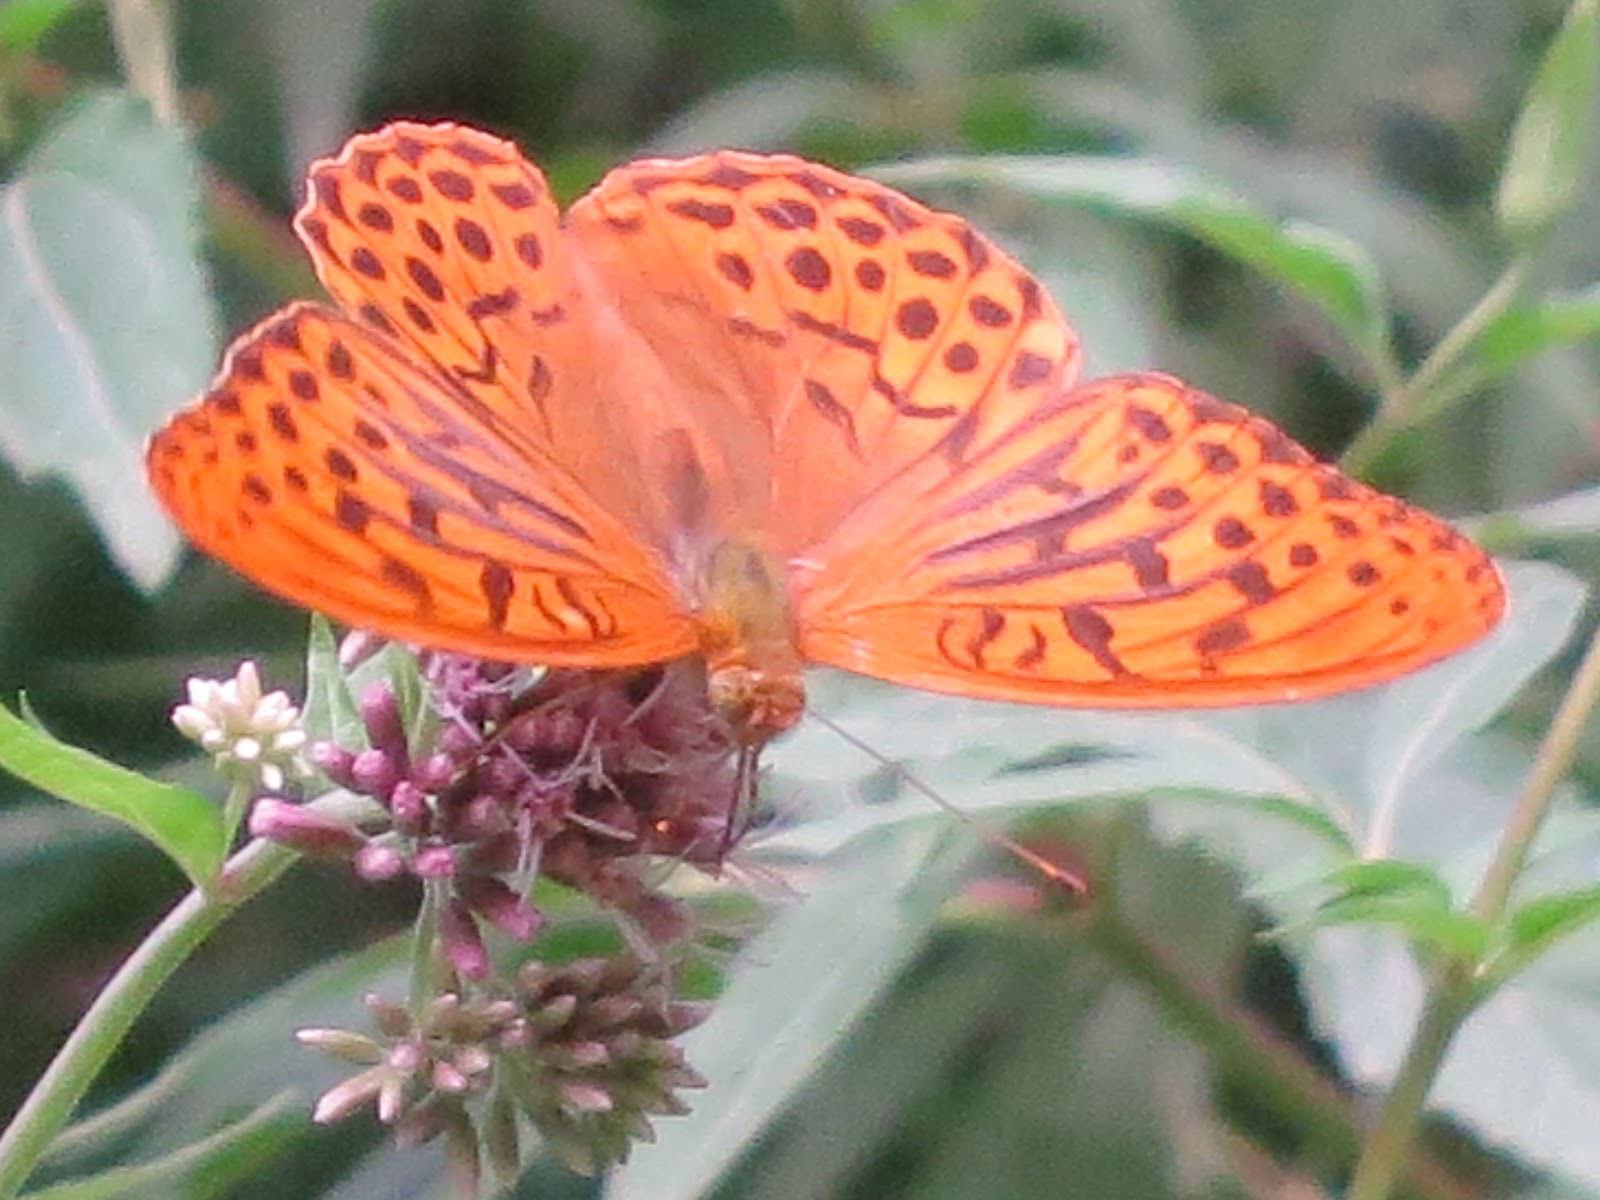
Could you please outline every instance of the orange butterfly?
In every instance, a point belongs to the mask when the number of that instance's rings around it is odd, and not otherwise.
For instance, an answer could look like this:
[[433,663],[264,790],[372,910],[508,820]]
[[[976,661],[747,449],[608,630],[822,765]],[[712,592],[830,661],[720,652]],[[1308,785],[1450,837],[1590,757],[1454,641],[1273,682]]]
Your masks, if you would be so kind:
[[209,394],[154,436],[147,469],[159,498],[197,545],[281,596],[397,638],[489,658],[604,669],[703,655],[712,702],[750,746],[794,724],[803,709],[802,663],[822,663],[927,689],[1015,701],[1133,708],[1240,704],[1307,698],[1390,679],[1461,649],[1494,626],[1506,608],[1503,582],[1489,558],[1442,522],[1322,465],[1272,425],[1160,373],[1076,383],[1077,338],[1035,279],[966,223],[877,184],[795,158],[734,152],[638,161],[614,171],[562,217],[541,174],[511,144],[467,127],[400,122],[352,139],[337,158],[316,163],[296,226],[336,307],[294,303],[238,338]]

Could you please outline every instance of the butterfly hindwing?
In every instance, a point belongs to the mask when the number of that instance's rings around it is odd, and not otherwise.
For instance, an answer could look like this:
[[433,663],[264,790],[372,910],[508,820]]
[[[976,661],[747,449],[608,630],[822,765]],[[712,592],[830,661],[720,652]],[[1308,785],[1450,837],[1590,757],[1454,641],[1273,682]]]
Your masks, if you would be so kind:
[[1324,694],[1385,679],[1443,657],[1481,636],[1504,611],[1503,585],[1490,559],[1443,523],[1322,465],[1270,424],[1163,375],[1134,375],[1103,380],[1052,397],[998,441],[953,463],[927,459],[860,518],[848,521],[801,569],[801,645],[807,658],[916,686],[1030,702],[1138,707],[1248,703]]

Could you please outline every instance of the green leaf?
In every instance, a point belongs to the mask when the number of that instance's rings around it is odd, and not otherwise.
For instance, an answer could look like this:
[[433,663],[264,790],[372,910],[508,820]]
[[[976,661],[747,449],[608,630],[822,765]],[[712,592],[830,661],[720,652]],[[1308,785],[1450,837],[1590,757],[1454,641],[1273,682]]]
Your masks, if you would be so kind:
[[1515,956],[1518,967],[1532,960],[1560,939],[1586,926],[1600,916],[1600,887],[1589,887],[1573,891],[1541,897],[1521,905],[1508,921],[1509,953]]
[[9,0],[0,6],[0,51],[18,55],[29,52],[57,22],[79,4],[80,0]]
[[178,559],[179,541],[145,484],[142,447],[146,436],[167,413],[202,389],[215,362],[216,330],[198,254],[198,169],[182,131],[156,122],[142,104],[123,96],[96,93],[85,100],[31,153],[14,179],[0,191],[0,362],[5,363],[6,395],[0,409],[0,450],[22,474],[60,473],[78,490],[118,563],[145,588],[159,583]]
[[1600,487],[1587,487],[1554,498],[1512,510],[1488,515],[1473,523],[1470,531],[1475,537],[1492,544],[1522,545],[1529,541],[1548,538],[1586,538],[1600,534]]
[[708,1089],[686,1096],[693,1110],[687,1117],[657,1123],[655,1143],[636,1147],[628,1163],[610,1176],[608,1200],[686,1200],[711,1194],[712,1186],[748,1148],[753,1138],[781,1111],[919,947],[970,848],[953,853],[929,830],[901,830],[873,839],[744,948],[744,963],[718,1001],[713,1017],[681,1039],[689,1063],[710,1081]]
[[1540,234],[1570,206],[1585,177],[1597,78],[1597,58],[1600,54],[1600,8],[1595,0],[1574,0],[1562,27],[1549,47],[1526,97],[1514,128],[1496,199],[1496,214],[1503,229],[1514,242],[1525,243]]
[[[1600,1100],[1600,927],[1592,922],[1564,939],[1490,995],[1457,1035],[1431,1093],[1429,1105],[1531,1168],[1564,1174],[1594,1189],[1600,1186],[1600,1140],[1593,1137],[1593,1117]],[[1334,1046],[1353,1084],[1380,1090],[1391,1084],[1422,1006],[1423,974],[1398,935],[1386,929],[1347,927],[1319,933],[1317,954],[1300,961],[1315,1028]]]
[[1430,868],[1420,864],[1394,860],[1362,860],[1343,865],[1328,873],[1321,882],[1348,897],[1394,897],[1403,895],[1423,899],[1431,899],[1439,906],[1448,908],[1451,902],[1451,890]]
[[84,750],[63,744],[0,707],[0,766],[42,791],[130,826],[172,858],[197,886],[210,886],[226,850],[220,810],[212,801],[194,791],[153,780],[104,760]]
[[1085,206],[1116,215],[1154,221],[1182,231],[1235,258],[1316,305],[1369,359],[1388,362],[1388,305],[1375,267],[1361,247],[1331,231],[1299,221],[1280,222],[1166,162],[1154,159],[1095,157],[1000,157],[930,159],[874,171],[877,176],[900,185],[968,185],[1009,190],[1040,199]]
[[367,736],[349,680],[339,660],[338,640],[329,621],[320,614],[312,614],[308,641],[306,699],[303,718],[308,742],[330,741],[350,749],[367,746]]
[[[1086,928],[1074,935],[1013,922],[1008,931],[941,930],[929,951],[912,966],[777,1122],[757,1139],[724,1193],[762,1200],[825,1195],[873,1195],[873,1163],[897,1162],[894,1193],[924,1200],[964,1200],[984,1196],[1059,1197],[1062,1179],[1072,1179],[1072,1196],[1137,1196],[1155,1200],[1213,1193],[1186,1185],[1218,1149],[1212,1080],[1204,1055]],[[1116,870],[1117,901],[1140,939],[1223,991],[1236,981],[1245,932],[1244,912],[1223,870],[1190,854],[1142,841]]]
[[1600,285],[1575,295],[1509,309],[1488,325],[1474,342],[1470,366],[1487,377],[1493,378],[1505,375],[1524,361],[1553,348],[1584,342],[1600,337]]
[[284,1129],[303,1126],[304,1120],[292,1093],[284,1093],[266,1101],[241,1118],[206,1137],[151,1160],[115,1168],[27,1193],[26,1200],[124,1200],[141,1194],[198,1197],[223,1196],[270,1165],[270,1158],[284,1140]]
[[[294,1031],[302,1027],[323,1026],[371,1032],[371,1016],[360,998],[373,990],[395,999],[404,995],[409,937],[401,936],[328,960],[210,1025],[163,1065],[158,1073],[112,1105],[88,1115],[63,1132],[42,1165],[53,1177],[103,1171],[133,1159],[156,1163],[230,1129],[230,1118],[266,1109],[278,1115],[257,1125],[247,1147],[251,1154],[274,1157],[271,1168],[257,1162],[251,1175],[258,1180],[270,1174],[286,1195],[321,1195],[331,1164],[311,1152],[327,1152],[330,1138],[309,1121],[316,1094],[351,1074],[351,1066],[295,1042]],[[240,1181],[226,1173],[192,1175],[192,1190],[160,1183],[126,1193],[128,1200],[161,1200],[178,1194],[202,1200],[225,1200],[241,1191]],[[389,1155],[412,1180],[437,1182],[442,1168],[436,1156],[411,1149]],[[353,1186],[350,1194],[422,1196],[436,1194],[426,1186],[395,1186],[383,1188]],[[338,1157],[362,1152],[362,1131],[352,1127],[339,1142]],[[275,1108],[288,1095],[289,1116]]]
[[1288,926],[1287,933],[1294,936],[1337,926],[1387,926],[1399,931],[1411,944],[1429,947],[1453,958],[1474,963],[1481,960],[1489,943],[1489,932],[1482,922],[1468,914],[1442,906],[1431,896],[1389,894],[1385,895],[1353,896],[1331,901]]

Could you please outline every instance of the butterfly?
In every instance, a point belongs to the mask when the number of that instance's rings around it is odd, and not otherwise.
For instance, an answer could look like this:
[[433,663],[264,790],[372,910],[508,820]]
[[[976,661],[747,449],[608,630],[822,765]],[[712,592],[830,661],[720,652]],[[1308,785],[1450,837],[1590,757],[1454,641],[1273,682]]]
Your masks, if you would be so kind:
[[746,745],[792,727],[804,709],[803,665],[824,664],[938,692],[1053,705],[1134,708],[1230,705],[1305,699],[1388,680],[1463,649],[1500,621],[1507,597],[1494,562],[1444,522],[1323,465],[1271,424],[1163,373],[1134,373],[1078,383],[1079,341],[1039,282],[970,224],[881,185],[791,156],[726,151],[623,165],[562,214],[543,175],[510,143],[463,125],[398,122],[352,139],[336,157],[314,163],[295,225],[334,304],[292,303],[238,337],[207,394],[153,436],[147,474],[162,504],[195,544],[274,593],[348,623],[435,648],[512,661],[603,670],[702,656],[711,703]]

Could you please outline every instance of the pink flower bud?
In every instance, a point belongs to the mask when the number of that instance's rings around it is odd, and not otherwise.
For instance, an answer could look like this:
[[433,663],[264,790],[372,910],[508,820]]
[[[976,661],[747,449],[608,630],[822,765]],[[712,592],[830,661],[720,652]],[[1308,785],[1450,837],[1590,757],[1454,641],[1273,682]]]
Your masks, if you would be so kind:
[[352,768],[355,756],[351,751],[331,741],[317,741],[309,747],[308,756],[313,766],[332,782],[339,786],[352,789],[356,787]]
[[387,681],[378,681],[367,688],[360,699],[359,709],[371,746],[402,758],[407,750],[405,734],[398,699],[393,689]]
[[490,970],[489,958],[475,920],[463,906],[452,904],[445,907],[439,914],[439,930],[447,959],[461,975],[474,980],[482,980],[488,977]]
[[359,851],[366,842],[357,826],[345,820],[273,797],[262,797],[251,808],[248,824],[251,835],[270,840],[305,854],[337,860],[348,859]]
[[455,852],[450,846],[430,845],[418,849],[412,859],[412,872],[421,879],[448,879],[455,875],[457,867]]
[[427,826],[430,813],[426,794],[411,780],[400,780],[389,791],[388,806],[398,829],[405,833],[415,835],[422,832]]
[[471,880],[463,886],[463,899],[465,903],[508,935],[520,941],[530,940],[543,924],[541,913],[502,881],[497,879],[480,877]]
[[411,776],[412,781],[424,791],[436,792],[448,786],[459,772],[460,766],[452,756],[439,752],[430,755],[414,766]]
[[479,840],[506,832],[510,829],[511,823],[508,800],[504,794],[487,793],[475,796],[464,806],[458,817],[457,830],[462,840]]
[[358,877],[368,882],[383,882],[396,878],[405,872],[407,864],[403,855],[394,846],[378,842],[368,842],[355,854],[354,867]]
[[317,1101],[312,1114],[312,1120],[319,1124],[328,1124],[347,1117],[371,1100],[380,1096],[390,1076],[380,1068],[374,1068],[351,1077],[324,1093]]
[[368,749],[357,753],[351,766],[352,789],[377,797],[386,797],[403,775],[400,767],[390,755],[381,749]]
[[465,762],[475,755],[481,746],[481,736],[470,728],[460,724],[448,723],[440,735],[439,742],[439,751],[459,762]]

